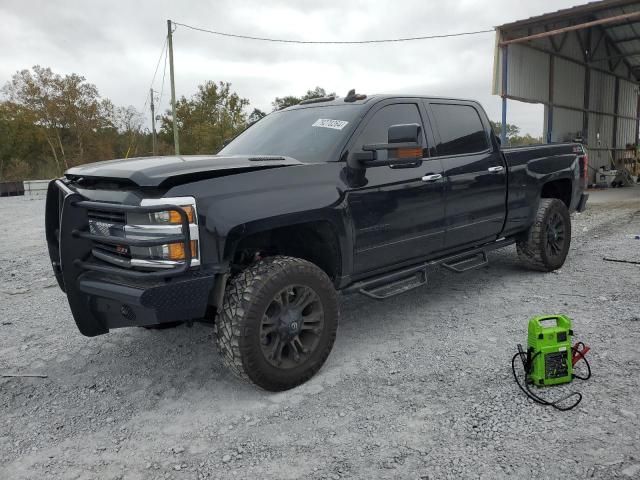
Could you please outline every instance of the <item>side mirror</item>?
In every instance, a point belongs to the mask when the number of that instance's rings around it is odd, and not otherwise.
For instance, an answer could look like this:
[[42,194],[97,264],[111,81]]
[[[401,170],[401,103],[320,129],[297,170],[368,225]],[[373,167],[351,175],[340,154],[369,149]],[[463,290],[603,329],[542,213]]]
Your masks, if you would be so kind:
[[[355,168],[361,168],[382,166],[401,167],[409,167],[418,166],[423,157],[422,138],[421,126],[417,124],[399,124],[390,126],[388,130],[388,143],[384,144],[367,144],[362,147],[363,152],[357,152],[352,154],[349,159],[349,165]],[[385,160],[377,160],[377,152],[385,149],[388,153],[388,158]]]
[[399,124],[390,126],[388,130],[388,144],[401,143],[412,143],[421,144],[421,126],[417,124]]

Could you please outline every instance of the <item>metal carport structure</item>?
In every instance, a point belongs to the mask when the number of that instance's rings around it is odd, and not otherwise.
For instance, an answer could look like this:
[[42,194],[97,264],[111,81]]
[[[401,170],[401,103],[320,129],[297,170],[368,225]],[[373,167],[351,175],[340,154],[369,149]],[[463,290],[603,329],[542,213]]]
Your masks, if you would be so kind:
[[577,137],[583,138],[589,150],[589,163],[594,169],[610,165],[612,159],[618,159],[628,156],[627,145],[637,144],[638,130],[640,59],[640,1],[618,0],[606,0],[594,2],[506,24],[496,28],[493,93],[502,97],[502,141],[506,141],[507,99],[544,104],[544,137],[547,142],[570,141]]

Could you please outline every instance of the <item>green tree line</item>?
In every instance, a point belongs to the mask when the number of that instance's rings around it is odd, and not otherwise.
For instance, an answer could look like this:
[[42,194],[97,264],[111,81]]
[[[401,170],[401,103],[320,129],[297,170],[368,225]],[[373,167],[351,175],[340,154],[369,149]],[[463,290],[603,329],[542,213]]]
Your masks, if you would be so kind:
[[[35,65],[32,69],[19,71],[0,89],[0,181],[59,177],[67,168],[94,161],[152,155],[152,137],[142,113],[132,106],[118,107],[109,99],[101,96],[96,86],[78,74],[58,75],[48,68]],[[258,108],[250,109],[250,102],[233,91],[230,83],[207,81],[190,97],[182,96],[176,101],[176,116],[180,134],[181,154],[210,154],[219,151],[226,140],[236,135],[250,124],[267,115]],[[173,154],[173,120],[170,110],[159,115],[158,130],[158,154],[163,155]],[[272,105],[275,111],[298,103],[302,100],[327,95],[324,89],[317,87],[299,97],[291,96],[275,99]]]
[[[132,106],[120,107],[101,95],[96,86],[77,74],[60,75],[47,68],[36,66],[17,72],[0,90],[0,181],[54,178],[70,167],[94,161],[152,155],[152,137],[142,113]],[[230,83],[208,81],[197,87],[197,91],[189,97],[183,96],[176,100],[176,116],[180,137],[181,154],[213,154],[221,149],[225,141],[236,135],[248,126],[264,117],[266,113],[256,108],[251,109],[249,100],[237,94]],[[173,154],[173,118],[169,110],[159,115],[158,132],[158,154],[163,155]],[[276,97],[271,105],[274,112],[308,99],[334,95],[319,86],[300,96]],[[541,140],[528,136],[520,136],[518,127],[508,125],[510,144],[532,143]],[[499,130],[500,124],[492,124]]]
[[[527,133],[528,134],[520,135],[520,128],[515,125],[507,123],[506,126],[506,130],[507,146],[519,146],[543,143],[542,137],[534,137]],[[500,138],[502,123],[490,121],[491,126],[495,134]]]

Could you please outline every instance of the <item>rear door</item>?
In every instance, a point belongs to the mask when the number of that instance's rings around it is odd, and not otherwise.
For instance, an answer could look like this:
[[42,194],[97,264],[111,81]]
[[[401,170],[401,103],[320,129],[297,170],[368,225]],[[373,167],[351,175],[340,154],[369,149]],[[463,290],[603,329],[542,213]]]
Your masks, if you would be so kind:
[[446,232],[444,242],[446,249],[482,243],[496,239],[503,229],[506,213],[506,178],[507,170],[500,150],[493,145],[489,136],[490,126],[484,114],[474,102],[440,100],[426,101],[436,140],[436,156],[442,163],[446,180],[445,203]]
[[[430,129],[425,129],[423,121],[427,114],[415,99],[386,101],[374,106],[364,119],[350,144],[350,151],[362,151],[363,144],[388,143],[388,129],[391,125],[416,123],[423,126],[424,161],[412,168],[397,168],[386,166],[368,168],[348,178],[347,203],[353,220],[355,241],[354,272],[356,276],[396,266],[401,262],[424,257],[442,248],[444,235],[444,193],[441,161],[428,157],[428,145],[433,143]],[[387,151],[378,151],[378,159],[387,159]],[[436,180],[424,181],[423,176],[433,175]]]

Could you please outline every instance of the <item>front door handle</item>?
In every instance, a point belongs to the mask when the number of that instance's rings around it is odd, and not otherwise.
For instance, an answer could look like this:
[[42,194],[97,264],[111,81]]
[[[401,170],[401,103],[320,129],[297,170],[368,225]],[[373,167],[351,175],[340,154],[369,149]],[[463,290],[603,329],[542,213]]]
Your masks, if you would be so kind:
[[434,182],[443,178],[441,174],[429,174],[431,175],[426,175],[421,178],[422,181],[425,182]]
[[502,166],[496,166],[488,168],[488,171],[492,173],[498,173],[503,171],[504,169],[504,167]]

